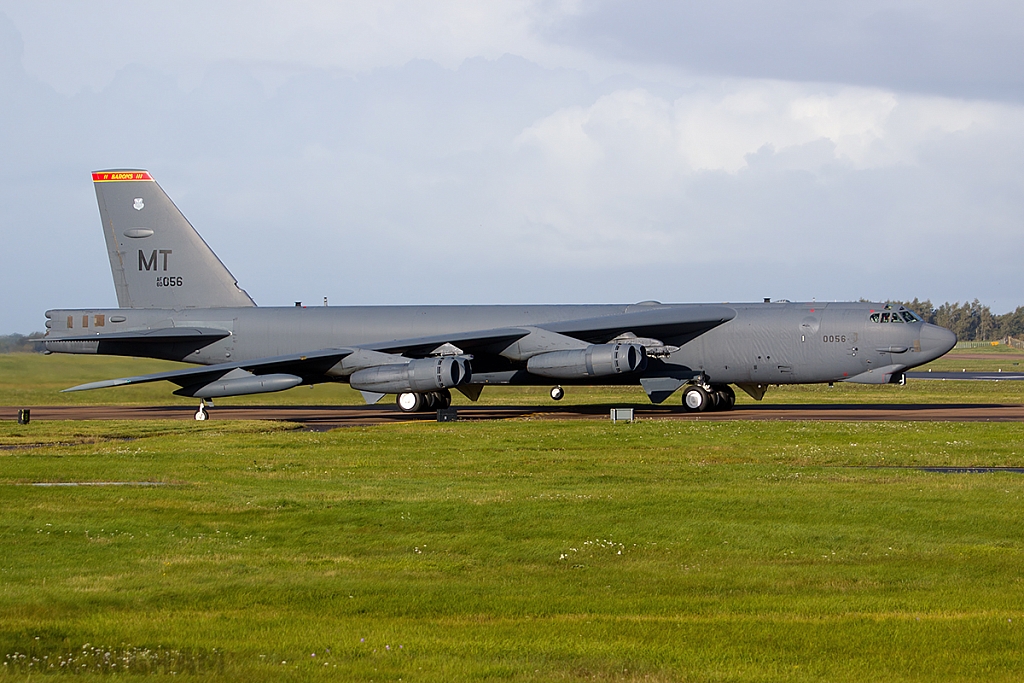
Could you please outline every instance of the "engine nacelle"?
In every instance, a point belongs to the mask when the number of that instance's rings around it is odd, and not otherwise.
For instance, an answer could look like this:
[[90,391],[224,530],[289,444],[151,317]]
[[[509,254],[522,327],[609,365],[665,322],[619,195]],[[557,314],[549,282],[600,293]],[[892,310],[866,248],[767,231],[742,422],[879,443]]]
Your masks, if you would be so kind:
[[430,392],[453,387],[468,382],[471,376],[471,367],[468,357],[447,357],[417,359],[403,364],[390,364],[371,367],[354,372],[349,378],[350,385],[356,390],[380,393]]
[[570,379],[606,376],[642,370],[646,368],[647,356],[645,349],[642,345],[632,343],[591,345],[583,349],[548,352],[531,357],[527,362],[527,368],[530,373],[545,377],[561,379]]

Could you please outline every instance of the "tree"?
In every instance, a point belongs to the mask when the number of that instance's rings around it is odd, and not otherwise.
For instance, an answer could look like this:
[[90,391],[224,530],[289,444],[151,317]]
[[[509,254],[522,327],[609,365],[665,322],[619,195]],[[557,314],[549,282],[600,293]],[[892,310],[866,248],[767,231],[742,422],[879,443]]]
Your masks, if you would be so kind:
[[29,335],[13,334],[0,336],[0,353],[33,352],[43,352],[42,345],[32,342],[31,340],[43,337],[43,333],[39,332],[34,332]]

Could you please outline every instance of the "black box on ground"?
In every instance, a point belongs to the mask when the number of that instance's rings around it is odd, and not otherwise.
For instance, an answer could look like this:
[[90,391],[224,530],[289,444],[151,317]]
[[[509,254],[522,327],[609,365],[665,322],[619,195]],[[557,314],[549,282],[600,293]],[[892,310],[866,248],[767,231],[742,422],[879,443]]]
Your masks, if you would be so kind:
[[458,421],[457,408],[451,407],[450,408],[440,409],[437,410],[437,422],[449,422]]

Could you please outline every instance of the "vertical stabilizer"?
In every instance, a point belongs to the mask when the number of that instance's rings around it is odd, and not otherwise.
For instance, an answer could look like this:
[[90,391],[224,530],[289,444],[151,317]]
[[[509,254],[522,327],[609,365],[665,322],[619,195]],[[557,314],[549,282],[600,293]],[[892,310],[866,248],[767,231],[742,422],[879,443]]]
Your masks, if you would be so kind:
[[239,288],[235,279],[147,171],[128,169],[93,172],[93,178],[119,306],[123,308],[195,308],[246,307],[256,305],[245,291]]

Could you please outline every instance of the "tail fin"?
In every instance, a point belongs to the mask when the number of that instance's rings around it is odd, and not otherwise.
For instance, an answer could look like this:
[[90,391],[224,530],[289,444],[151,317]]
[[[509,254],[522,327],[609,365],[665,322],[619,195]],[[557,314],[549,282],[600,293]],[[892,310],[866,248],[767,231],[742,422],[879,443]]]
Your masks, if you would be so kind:
[[203,308],[256,306],[248,294],[238,287],[236,280],[147,171],[125,169],[93,172],[93,178],[119,306],[123,308]]

